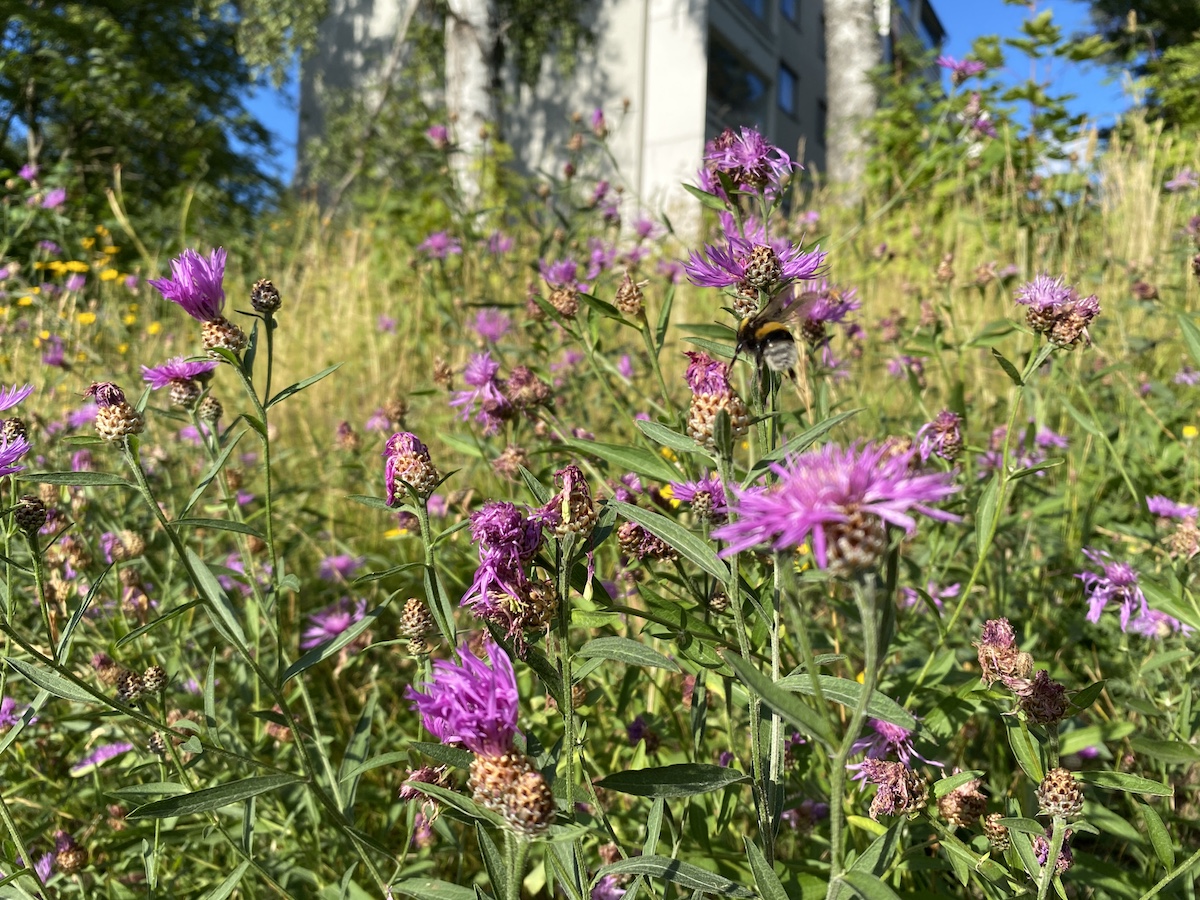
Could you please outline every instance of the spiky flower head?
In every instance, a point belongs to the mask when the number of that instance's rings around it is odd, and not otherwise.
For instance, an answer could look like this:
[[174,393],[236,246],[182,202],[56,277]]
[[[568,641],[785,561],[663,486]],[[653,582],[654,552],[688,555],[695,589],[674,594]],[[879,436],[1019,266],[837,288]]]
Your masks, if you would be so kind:
[[559,537],[572,533],[585,538],[589,536],[598,517],[598,513],[594,505],[591,490],[579,467],[571,464],[555,472],[555,483],[560,489],[538,513],[539,520],[550,527]]
[[1046,335],[1054,343],[1064,347],[1071,347],[1081,339],[1088,340],[1087,326],[1100,314],[1100,303],[1095,295],[1081,298],[1073,287],[1066,284],[1063,277],[1053,278],[1044,274],[1040,274],[1031,281],[1021,286],[1016,293],[1016,302],[1027,307],[1027,322],[1034,332]]
[[440,480],[440,475],[432,463],[428,449],[414,434],[407,432],[398,432],[388,439],[384,449],[385,467],[386,501],[389,506],[398,506],[408,501],[408,494],[403,485],[408,485],[421,497],[428,497]]
[[735,490],[735,520],[713,531],[713,536],[730,544],[722,553],[727,555],[765,543],[777,550],[793,549],[810,540],[816,564],[837,574],[847,574],[874,566],[887,548],[887,526],[903,528],[910,536],[916,529],[915,512],[940,521],[956,521],[955,516],[932,507],[958,490],[949,473],[915,473],[911,465],[916,449],[894,453],[884,444],[851,445],[845,449],[832,444],[815,451],[789,456],[770,467],[779,480],[771,486]]
[[636,522],[629,521],[622,524],[617,530],[618,543],[623,554],[639,560],[664,560],[669,561],[677,559],[678,555],[674,548]]
[[517,728],[518,694],[513,667],[507,655],[493,642],[485,640],[484,647],[491,662],[490,667],[464,647],[460,649],[461,666],[445,660],[433,661],[433,680],[405,690],[405,697],[412,702],[412,709],[420,713],[424,727],[443,743],[463,746],[480,756],[499,757],[511,751]]
[[31,445],[25,435],[0,433],[0,476],[9,475],[23,470],[24,466],[16,464],[31,449]]
[[14,385],[10,388],[5,388],[0,385],[0,411],[7,410],[17,405],[30,396],[34,389],[33,384],[28,384],[20,387]]
[[969,78],[983,73],[987,68],[986,64],[981,61],[969,59],[958,60],[948,55],[941,55],[935,61],[937,65],[950,71],[953,83],[957,86]]
[[983,629],[981,641],[976,644],[983,682],[989,686],[1000,680],[1010,689],[1018,693],[1028,687],[1033,668],[1033,658],[1027,653],[1021,652],[1016,644],[1015,633],[1007,618],[986,621]]
[[1072,772],[1064,768],[1056,767],[1047,771],[1036,792],[1041,812],[1047,815],[1065,818],[1077,816],[1083,811],[1084,795]]
[[693,395],[689,408],[687,427],[689,436],[708,448],[715,448],[715,434],[717,418],[723,411],[729,416],[732,437],[736,439],[747,433],[749,426],[749,414],[744,402],[734,389],[729,379],[729,366],[725,363],[714,359],[704,352],[687,352],[689,363],[685,377]]
[[[1069,841],[1073,833],[1071,829],[1066,829],[1060,852],[1055,862],[1055,873],[1060,876],[1073,866],[1073,854],[1069,846]],[[1040,866],[1045,867],[1048,863],[1051,844],[1052,832],[1048,829],[1045,835],[1035,835],[1032,840],[1032,846]]]
[[273,282],[267,279],[259,279],[252,287],[250,296],[252,308],[257,312],[264,315],[271,314],[278,311],[281,306],[281,296]]
[[901,815],[917,811],[926,806],[929,790],[928,782],[923,775],[916,772],[903,763],[877,759],[868,759],[861,765],[865,780],[879,787],[868,814],[876,821],[882,815]]
[[943,409],[933,420],[925,425],[918,431],[917,436],[920,440],[920,455],[923,460],[934,455],[951,462],[956,459],[963,449],[963,440],[961,431],[962,417],[948,409]]
[[1200,509],[1196,506],[1177,503],[1162,495],[1154,495],[1146,498],[1148,511],[1161,518],[1179,519],[1196,518],[1200,515]]
[[1001,813],[991,813],[983,821],[983,831],[989,842],[990,849],[996,852],[1003,853],[1011,846],[1011,839],[1008,829],[1001,821],[1004,817]]
[[696,481],[670,483],[671,499],[691,505],[693,512],[701,519],[715,521],[718,525],[725,520],[727,510],[725,490],[719,476],[714,474],[705,476]]
[[127,435],[140,433],[144,427],[144,417],[128,403],[122,390],[112,382],[92,383],[84,394],[85,398],[93,398],[98,408],[95,423],[96,430],[99,436],[109,442],[119,441]]
[[1018,693],[1018,705],[1031,723],[1042,725],[1055,725],[1066,717],[1071,707],[1064,686],[1052,680],[1046,670],[1039,670],[1027,686],[1013,692]]
[[154,390],[170,387],[177,382],[190,382],[215,370],[218,365],[218,361],[189,361],[180,355],[156,367],[142,366],[143,378]]
[[774,193],[785,177],[798,167],[783,150],[771,144],[754,128],[742,127],[736,131],[728,128],[705,145],[704,156],[705,169],[710,175],[723,174],[740,190],[756,193]]
[[1076,575],[1083,583],[1089,598],[1089,609],[1086,619],[1094,623],[1098,622],[1104,610],[1110,602],[1120,604],[1120,624],[1123,632],[1127,630],[1133,614],[1143,615],[1148,608],[1147,600],[1140,586],[1138,573],[1130,563],[1115,560],[1106,552],[1085,548],[1084,555],[1094,563],[1102,567],[1102,574],[1091,572],[1081,572]]
[[201,322],[211,322],[222,317],[225,295],[222,284],[226,261],[226,252],[222,247],[212,251],[207,260],[193,249],[184,250],[181,256],[171,261],[172,278],[166,279],[149,279],[148,283],[160,292],[164,298],[181,306],[188,315]]
[[987,798],[981,791],[982,779],[973,779],[942,796],[938,801],[938,810],[942,817],[955,826],[969,828],[986,812]]
[[[906,765],[912,766],[914,759],[930,765],[945,768],[942,763],[926,758],[915,749],[913,740],[914,732],[906,727],[871,717],[868,721],[870,733],[856,740],[851,748],[850,757],[865,751],[865,759],[882,759],[893,755]],[[861,764],[847,766],[848,770],[856,772],[855,780],[861,780],[866,777]]]
[[461,418],[466,422],[477,409],[476,421],[484,425],[484,433],[489,435],[497,433],[503,421],[511,417],[511,404],[501,391],[501,384],[497,377],[500,366],[499,362],[492,360],[489,352],[473,355],[466,365],[463,376],[469,390],[457,392],[449,405],[453,407],[461,407]]

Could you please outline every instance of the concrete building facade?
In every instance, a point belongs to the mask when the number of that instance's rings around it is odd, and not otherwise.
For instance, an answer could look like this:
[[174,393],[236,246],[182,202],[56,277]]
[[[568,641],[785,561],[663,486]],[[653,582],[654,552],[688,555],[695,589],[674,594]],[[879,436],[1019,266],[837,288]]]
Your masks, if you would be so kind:
[[[597,41],[583,53],[571,78],[564,78],[549,60],[537,86],[511,86],[501,126],[504,139],[513,146],[520,164],[528,171],[561,172],[575,115],[602,108],[610,128],[609,144],[616,167],[608,174],[646,209],[669,214],[694,203],[678,187],[699,169],[704,143],[725,128],[751,124],[808,167],[825,168],[826,69],[823,0],[595,0],[589,21]],[[411,0],[334,0],[316,52],[302,74],[300,143],[319,131],[321,88],[364,85],[362,70],[378,63],[388,25],[400,20],[400,8]],[[897,42],[909,36],[932,49],[946,36],[929,0],[876,0],[882,59],[889,59]],[[366,51],[346,44],[362,40],[371,44]]]

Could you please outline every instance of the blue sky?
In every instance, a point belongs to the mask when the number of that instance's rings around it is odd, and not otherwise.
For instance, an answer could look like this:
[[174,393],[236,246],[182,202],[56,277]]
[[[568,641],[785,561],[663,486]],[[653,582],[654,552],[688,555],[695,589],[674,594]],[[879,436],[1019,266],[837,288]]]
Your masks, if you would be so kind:
[[[1105,68],[1042,60],[1034,74],[1041,82],[1050,82],[1052,93],[1070,93],[1078,96],[1068,104],[1073,112],[1085,114],[1091,120],[1103,125],[1111,124],[1116,115],[1130,106],[1120,84]],[[949,36],[945,51],[958,58],[968,54],[974,39],[984,35],[1016,36],[1021,22],[1029,15],[1024,7],[1007,5],[1001,0],[933,0]],[[295,166],[298,107],[298,89],[294,79],[281,92],[263,87],[249,98],[248,107],[275,135],[275,156],[271,159],[273,173],[288,181]],[[1041,0],[1036,7],[1038,12],[1049,10],[1067,35],[1086,29],[1088,4],[1082,0]],[[1000,75],[1016,83],[1031,76],[1025,57],[1010,50],[1006,53],[1012,65]]]

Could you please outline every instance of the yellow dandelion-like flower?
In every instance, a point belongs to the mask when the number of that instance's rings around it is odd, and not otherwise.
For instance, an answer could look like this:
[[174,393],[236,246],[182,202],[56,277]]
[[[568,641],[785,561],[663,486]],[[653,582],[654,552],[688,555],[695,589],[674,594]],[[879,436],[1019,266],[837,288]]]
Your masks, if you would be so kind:
[[44,341],[50,339],[51,333],[47,330],[44,329],[38,333],[38,338]]
[[122,343],[117,346],[118,353],[123,355],[128,352],[129,347],[129,343]]
[[0,307],[0,316],[7,316],[10,310],[9,306]]
[[87,355],[82,351],[78,351],[76,355],[76,362],[83,362],[87,361]]
[[80,260],[72,260],[65,263],[64,268],[68,271],[75,273],[85,273],[89,271],[90,267],[88,263]]
[[114,255],[120,252],[120,248],[115,246],[110,245],[103,248],[103,253],[110,255]]
[[109,235],[109,231],[106,227],[101,224],[96,226],[95,231],[96,234],[103,237]]
[[663,447],[660,451],[661,455],[667,460],[673,462],[677,460],[677,456],[671,448],[667,447]]
[[1199,436],[1200,436],[1200,429],[1192,425],[1185,425],[1182,430],[1182,436],[1187,440],[1192,440]]
[[90,325],[95,323],[97,318],[96,313],[89,311],[78,313],[76,317],[79,324],[84,325]]
[[127,326],[131,326],[136,323],[138,317],[134,314],[126,314],[123,318],[123,323]]
[[35,271],[36,270],[42,270],[46,268],[47,264],[43,261],[36,261],[32,264]]
[[161,322],[156,321],[151,323],[146,329],[148,334],[153,335],[159,334],[162,330],[162,326]]
[[85,249],[91,249],[95,243],[95,239],[91,237],[81,238],[80,245]]
[[66,264],[60,260],[55,260],[48,263],[46,267],[56,274],[63,274],[67,271]]
[[408,533],[408,529],[404,529],[396,527],[387,530],[384,534],[385,539],[395,539],[403,536]]
[[[33,298],[29,296],[24,296],[19,298],[17,302],[17,306],[27,307],[33,305]],[[35,292],[39,290],[38,288],[33,288]]]
[[118,272],[114,269],[110,268],[105,268],[99,276],[101,281],[113,281],[120,277]]

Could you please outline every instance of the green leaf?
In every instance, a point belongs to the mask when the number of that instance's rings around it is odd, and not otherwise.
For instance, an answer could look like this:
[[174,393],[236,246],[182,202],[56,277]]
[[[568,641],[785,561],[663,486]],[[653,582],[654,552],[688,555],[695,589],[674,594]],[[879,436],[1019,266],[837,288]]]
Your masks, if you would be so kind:
[[185,547],[186,557],[196,577],[198,590],[207,603],[206,607],[215,627],[229,643],[245,646],[246,642],[245,636],[237,617],[236,611],[224,590],[204,561],[189,548]]
[[989,350],[993,356],[1010,379],[1016,386],[1022,386],[1023,382],[1020,373],[1012,363],[1006,359],[1000,351],[993,347]]
[[1160,763],[1187,765],[1197,762],[1200,758],[1200,752],[1194,747],[1184,742],[1155,740],[1139,737],[1133,737],[1130,742],[1131,747],[1137,754]]
[[420,900],[476,900],[476,894],[472,889],[448,882],[434,879],[418,878],[406,878],[390,884],[393,894],[400,894]]
[[1185,312],[1178,312],[1177,318],[1185,343],[1194,362],[1200,366],[1200,330],[1194,322],[1191,316]]
[[740,681],[777,713],[807,735],[818,738],[831,748],[836,742],[829,724],[820,714],[774,683],[751,663],[731,650],[727,650],[722,656],[734,670]]
[[618,661],[626,664],[654,668],[662,668],[676,672],[680,671],[678,665],[666,656],[633,639],[616,636],[596,638],[588,642],[574,654],[576,658],[598,658]]
[[594,311],[608,318],[627,324],[629,323],[613,304],[592,295],[580,292],[576,294],[580,301]]
[[176,796],[188,793],[187,788],[183,785],[176,782],[152,782],[132,785],[125,787],[107,790],[105,793],[118,799],[136,802],[148,797],[157,797],[165,795]]
[[933,792],[936,799],[940,799],[951,792],[974,779],[983,777],[985,773],[978,770],[968,770],[940,779],[933,784]]
[[750,780],[748,775],[730,768],[706,764],[682,763],[667,766],[617,772],[596,782],[597,786],[631,795],[668,798],[685,797],[719,790],[731,784],[744,783]]
[[[507,880],[509,875],[504,858],[481,822],[475,822],[476,835],[481,854],[492,890],[496,897],[507,897]],[[514,873],[520,877],[525,873]]]
[[411,741],[409,747],[440,764],[447,765],[464,771],[469,769],[474,759],[474,755],[468,751],[435,742],[429,742]]
[[478,821],[485,821],[497,827],[503,827],[504,821],[499,815],[478,804],[472,799],[456,792],[439,786],[422,782],[409,782],[412,788],[438,801],[443,805],[456,810],[471,819]]
[[460,454],[469,458],[484,459],[485,455],[478,442],[462,438],[446,432],[439,431],[436,436],[446,446]]
[[387,502],[384,499],[366,495],[353,494],[347,495],[346,499],[371,508],[378,509],[390,512],[394,512],[393,508],[388,506]]
[[118,648],[122,647],[162,624],[202,604],[201,599],[195,599],[171,609],[160,616],[133,630],[118,640],[116,644]]
[[1041,823],[1034,819],[1022,817],[1005,817],[998,820],[1000,824],[1012,831],[1038,836],[1044,836],[1047,828]]
[[1102,693],[1106,685],[1106,681],[1100,681],[1089,685],[1076,693],[1071,698],[1071,702],[1077,711],[1087,710]]
[[840,880],[850,887],[853,892],[864,900],[899,900],[899,896],[884,882],[879,878],[871,873],[859,871],[847,871],[840,876]]
[[303,781],[300,777],[288,774],[276,774],[249,778],[177,796],[164,798],[138,807],[127,814],[126,819],[163,818],[187,815],[214,810]]
[[250,866],[250,861],[243,861],[218,885],[203,895],[199,900],[226,900],[238,886],[243,876]]
[[695,186],[685,182],[680,185],[704,206],[719,212],[729,212],[729,204],[722,198],[714,194],[706,192]]
[[766,471],[772,462],[776,462],[791,454],[800,453],[807,449],[821,437],[837,426],[857,415],[864,408],[855,408],[827,418],[812,426],[774,450],[761,457],[749,471],[743,484],[748,485],[762,472]]
[[666,462],[662,456],[649,450],[625,445],[571,439],[563,442],[563,445],[578,452],[599,458],[614,465],[622,472],[632,471],[642,476],[666,483],[681,478],[681,472]]
[[186,516],[199,500],[208,486],[221,471],[245,432],[240,430],[237,435],[226,445],[191,494],[180,513],[181,518]]
[[1044,769],[1040,744],[1037,744],[1031,734],[1022,722],[1012,717],[1006,717],[1004,723],[1007,730],[1010,746],[1017,760],[1021,767],[1033,782],[1040,784],[1044,777]]
[[35,472],[18,474],[14,477],[19,481],[34,482],[55,485],[82,486],[122,486],[136,489],[136,485],[115,474],[96,472]]
[[400,764],[407,766],[410,757],[408,751],[390,751],[367,759],[348,769],[342,777],[342,781],[358,777],[366,772],[379,767]]
[[[880,692],[875,691],[868,704],[868,713],[871,717],[914,731],[917,725],[916,719],[898,703]],[[846,707],[855,708],[861,695],[863,686],[856,681],[828,675],[819,675],[818,680],[824,697]],[[812,680],[808,674],[788,675],[775,683],[778,687],[809,696],[814,696]]]
[[192,517],[173,520],[169,524],[173,527],[207,528],[217,530],[246,534],[265,540],[265,536],[258,530],[244,523],[225,519],[207,518],[196,518]]
[[1173,869],[1175,862],[1175,856],[1171,837],[1161,818],[1155,809],[1147,804],[1137,804],[1139,808],[1155,853],[1159,860],[1167,870]]
[[751,871],[760,897],[764,900],[790,900],[778,876],[761,851],[749,837],[743,837],[744,844]]
[[674,521],[658,513],[615,500],[610,500],[608,505],[616,511],[618,515],[635,522],[666,542],[680,554],[703,570],[726,583],[730,576],[728,566],[719,558],[711,545]]
[[8,657],[3,660],[32,683],[59,698],[77,702],[96,703],[95,697],[56,671],[24,660]]
[[361,634],[377,622],[385,608],[389,605],[397,594],[393,594],[383,600],[380,605],[370,610],[358,621],[342,632],[333,640],[308,651],[285,670],[280,682],[281,686],[297,675],[336,654],[344,647],[352,642]]
[[659,423],[643,420],[638,420],[634,422],[647,438],[678,452],[693,453],[699,454],[709,459],[714,458],[707,450],[688,436],[677,432]]
[[995,533],[999,512],[997,508],[1001,481],[1001,476],[998,472],[984,488],[978,501],[975,516],[976,546],[977,556],[982,557],[987,552]]
[[281,390],[265,404],[265,409],[269,409],[278,403],[321,380],[340,368],[342,364],[338,363],[325,369],[318,373]]
[[393,566],[385,570],[365,574],[354,579],[352,584],[356,586],[382,580],[405,571],[423,566],[425,562],[411,562],[404,564]]
[[1173,796],[1173,787],[1141,777],[1125,773],[1106,771],[1086,771],[1077,773],[1080,781],[1105,789],[1167,797]]
[[80,621],[86,613],[113,564],[110,563],[90,587],[86,596],[74,612],[63,631],[60,637],[55,657],[60,660],[66,660],[66,652],[73,634]]
[[592,882],[593,886],[603,877],[609,875],[641,875],[672,882],[688,889],[710,894],[718,894],[747,899],[756,897],[752,891],[722,876],[688,863],[662,856],[651,855],[624,859],[600,868]]
[[656,355],[660,354],[664,345],[676,292],[676,286],[672,283],[667,287],[663,302],[656,325],[654,335],[654,345]]

